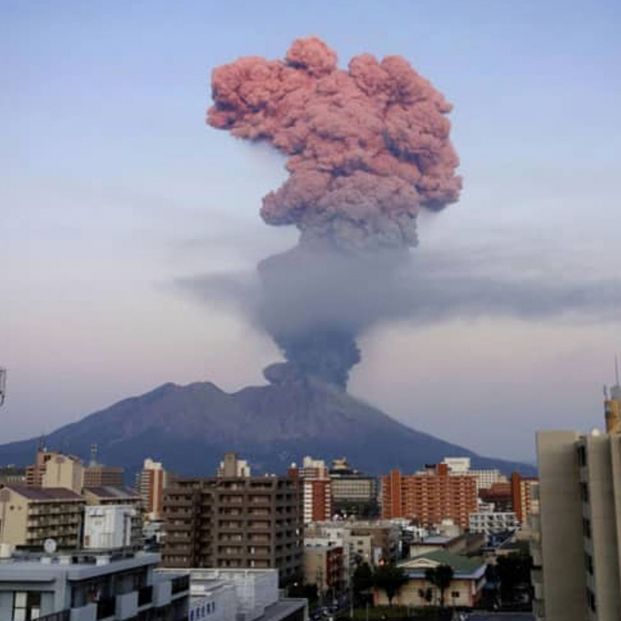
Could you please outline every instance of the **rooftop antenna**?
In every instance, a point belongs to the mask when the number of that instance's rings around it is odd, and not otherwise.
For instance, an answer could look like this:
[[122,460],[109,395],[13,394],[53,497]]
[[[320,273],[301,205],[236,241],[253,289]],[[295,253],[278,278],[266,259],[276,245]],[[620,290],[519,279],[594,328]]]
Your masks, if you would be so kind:
[[619,386],[620,385],[619,376],[619,368],[618,357],[619,356],[615,355],[615,386]]

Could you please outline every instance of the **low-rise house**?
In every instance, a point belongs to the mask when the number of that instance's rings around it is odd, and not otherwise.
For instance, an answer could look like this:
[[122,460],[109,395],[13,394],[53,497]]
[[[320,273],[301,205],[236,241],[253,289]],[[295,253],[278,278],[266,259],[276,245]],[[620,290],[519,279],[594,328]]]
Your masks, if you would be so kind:
[[[422,607],[432,605],[437,605],[440,601],[440,590],[426,578],[427,570],[436,568],[441,565],[449,565],[453,570],[454,574],[451,583],[445,591],[444,596],[446,605],[472,608],[479,602],[485,582],[486,563],[478,558],[469,558],[440,550],[435,551],[412,558],[399,564],[408,579],[393,600],[393,604]],[[388,605],[389,601],[384,591],[376,588],[374,592],[374,605]]]

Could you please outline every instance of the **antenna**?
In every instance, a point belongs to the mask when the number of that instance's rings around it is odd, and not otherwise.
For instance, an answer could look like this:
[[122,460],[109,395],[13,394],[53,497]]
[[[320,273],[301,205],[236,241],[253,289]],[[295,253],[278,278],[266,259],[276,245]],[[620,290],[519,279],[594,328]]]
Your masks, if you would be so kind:
[[6,384],[7,372],[5,368],[0,368],[0,406],[2,406],[5,400],[6,392]]
[[618,386],[620,385],[619,378],[619,368],[618,357],[619,356],[615,355],[615,376],[616,384],[614,385]]

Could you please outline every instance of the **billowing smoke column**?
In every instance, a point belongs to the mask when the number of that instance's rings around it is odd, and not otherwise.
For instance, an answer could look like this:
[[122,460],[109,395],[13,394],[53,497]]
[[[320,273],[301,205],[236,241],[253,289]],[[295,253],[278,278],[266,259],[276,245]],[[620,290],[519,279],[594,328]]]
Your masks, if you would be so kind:
[[229,130],[234,136],[254,141],[267,141],[288,156],[286,167],[291,175],[280,188],[264,197],[261,215],[266,223],[274,225],[296,225],[301,232],[299,245],[291,251],[265,260],[259,267],[264,290],[260,319],[284,352],[289,364],[269,367],[265,375],[272,381],[283,381],[298,374],[313,375],[345,387],[350,369],[361,359],[354,337],[374,323],[401,311],[395,307],[398,267],[408,260],[408,248],[416,245],[416,217],[421,207],[437,210],[458,199],[462,179],[454,174],[459,160],[450,142],[449,103],[400,56],[385,57],[380,63],[368,53],[352,58],[347,71],[338,69],[336,54],[317,38],[296,39],[283,61],[270,61],[254,56],[215,69],[212,80],[214,106],[207,113],[210,126]]

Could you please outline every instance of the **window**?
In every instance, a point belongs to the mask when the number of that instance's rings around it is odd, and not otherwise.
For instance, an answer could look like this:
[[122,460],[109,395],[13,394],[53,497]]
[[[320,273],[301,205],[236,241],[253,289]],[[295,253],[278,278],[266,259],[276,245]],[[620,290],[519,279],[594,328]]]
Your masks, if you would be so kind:
[[13,599],[13,612],[12,621],[33,621],[39,618],[40,614],[40,606],[41,594],[38,592],[15,592]]

